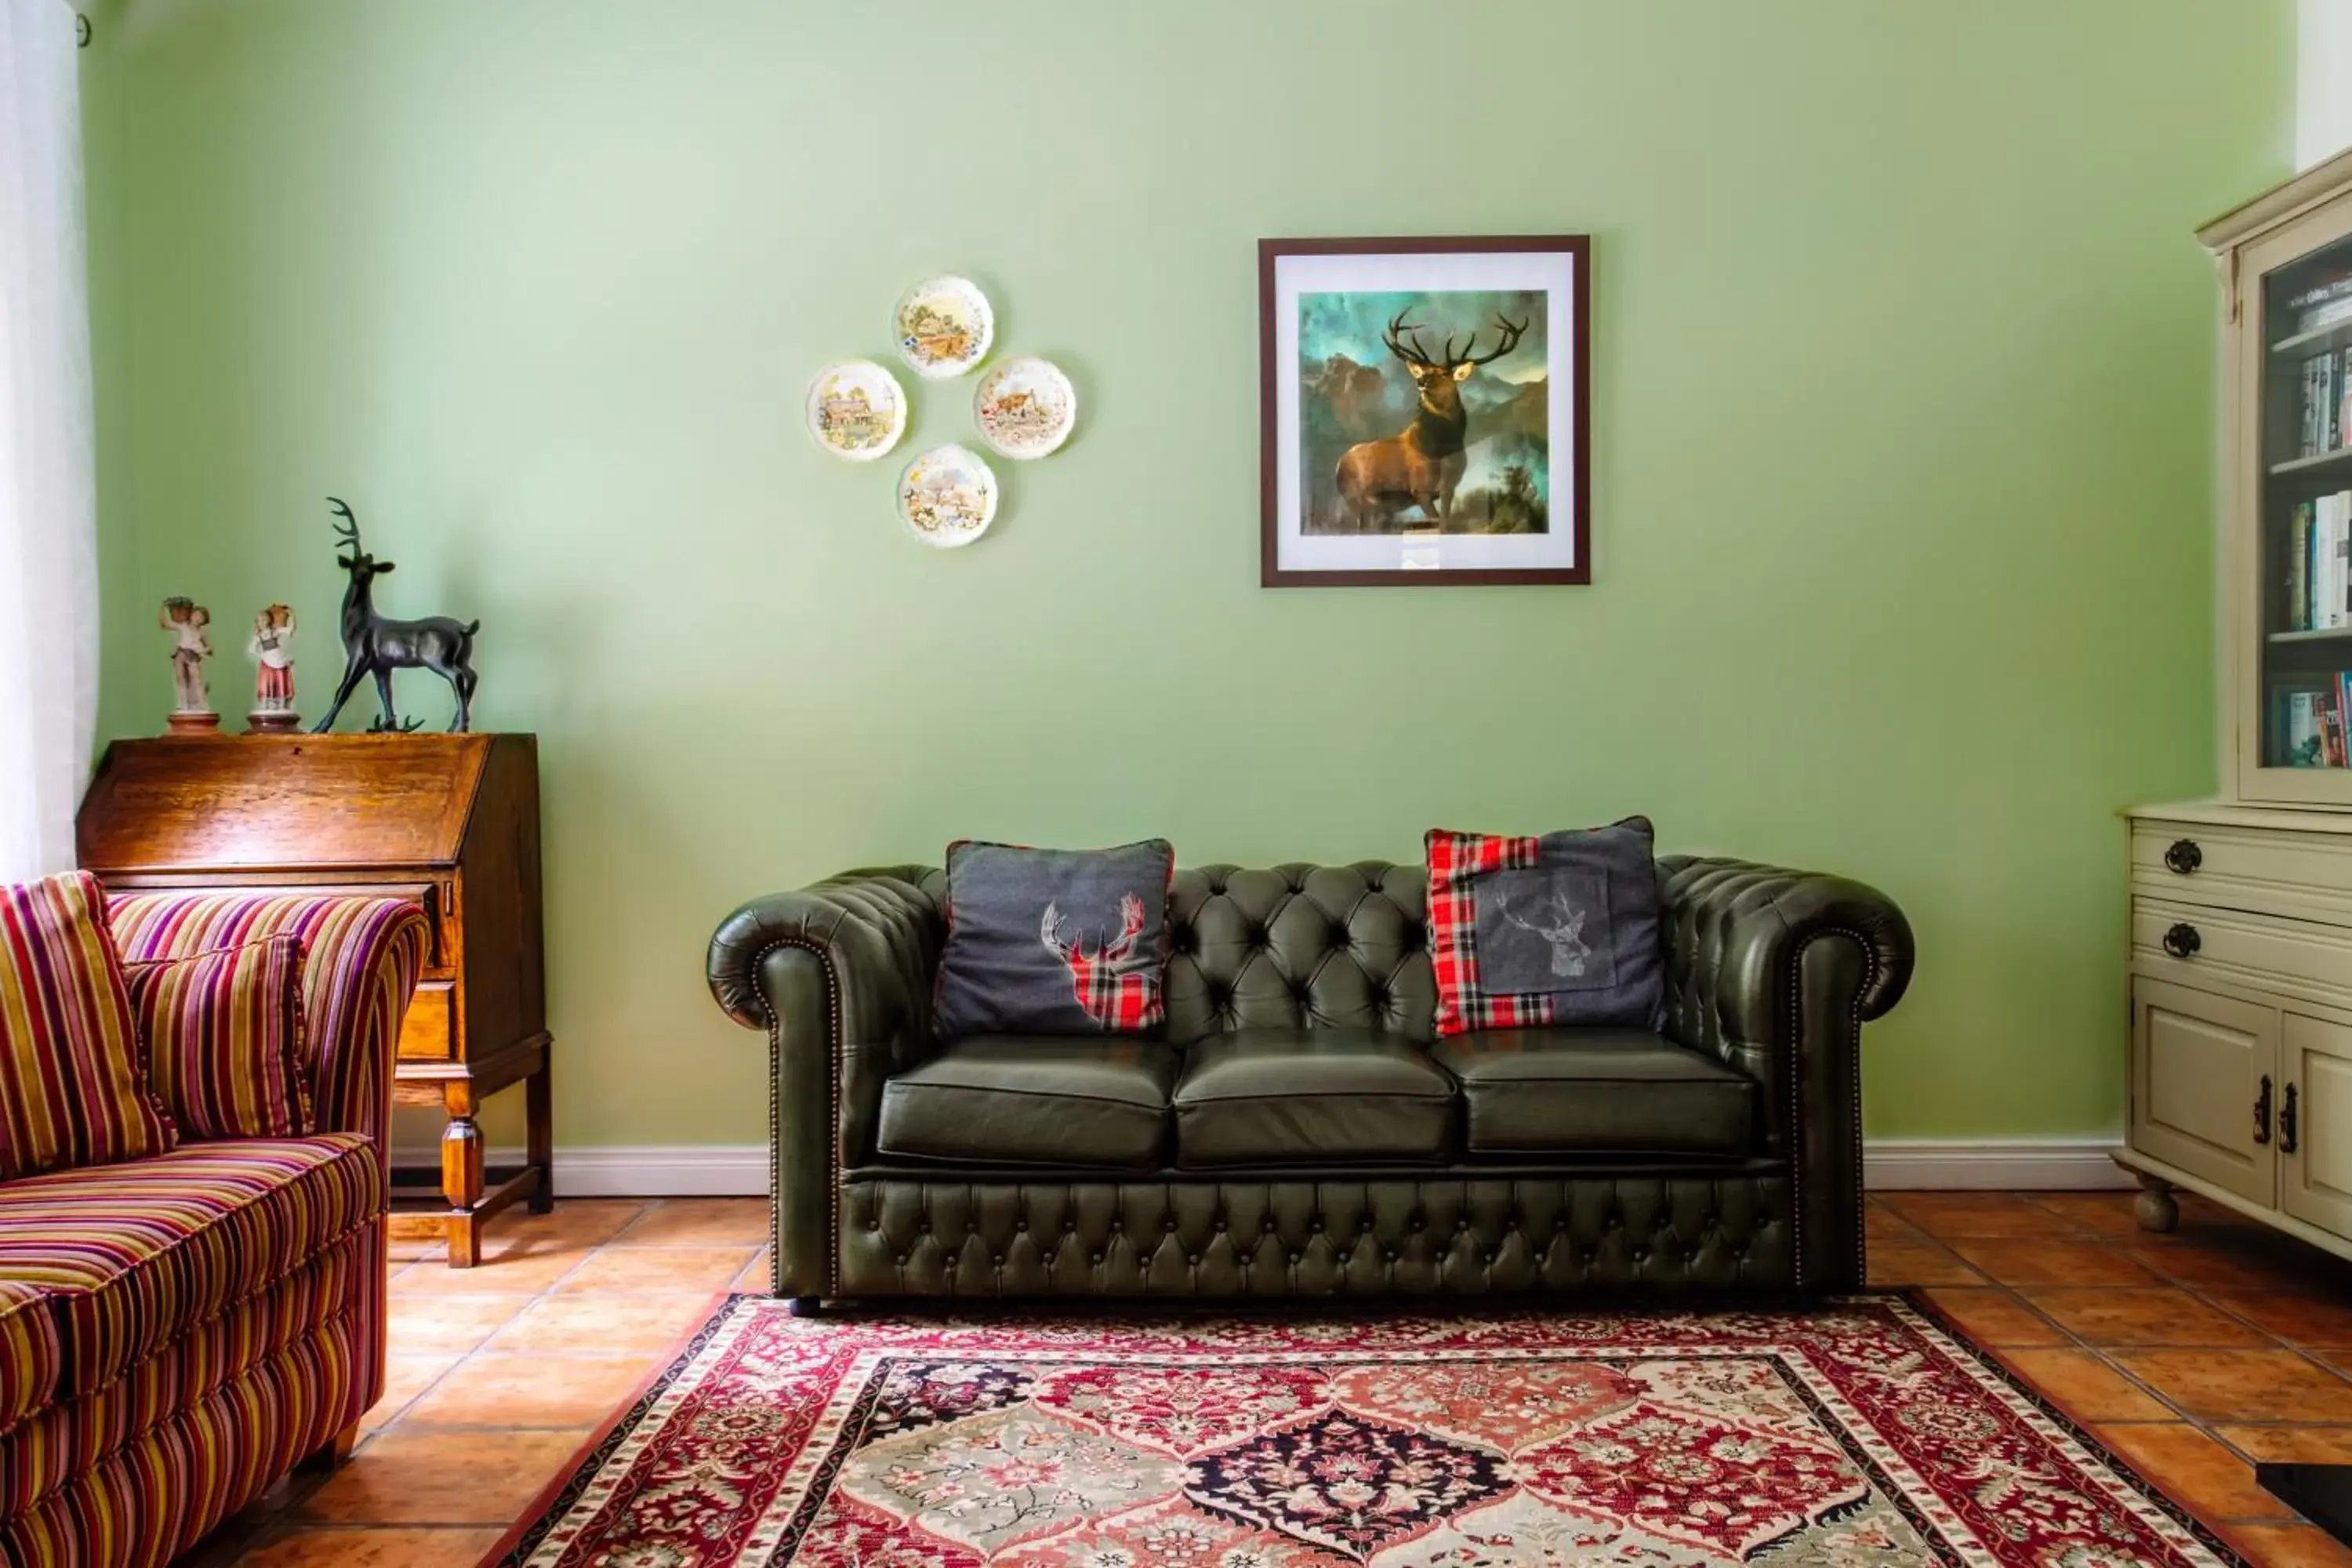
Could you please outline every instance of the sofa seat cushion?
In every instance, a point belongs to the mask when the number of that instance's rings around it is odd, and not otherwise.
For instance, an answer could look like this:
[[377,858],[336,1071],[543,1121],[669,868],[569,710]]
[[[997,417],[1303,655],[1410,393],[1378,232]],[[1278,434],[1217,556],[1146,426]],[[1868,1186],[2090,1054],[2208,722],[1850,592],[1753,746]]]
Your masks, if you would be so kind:
[[1187,1168],[1374,1162],[1431,1162],[1444,1159],[1452,1148],[1454,1083],[1411,1037],[1392,1032],[1360,1028],[1255,1028],[1213,1036],[1192,1042],[1173,1097],[1179,1164]]
[[4,1433],[25,1416],[50,1402],[60,1378],[62,1357],[54,1312],[47,1291],[28,1282],[0,1279],[0,1433]]
[[110,1383],[128,1366],[286,1275],[385,1209],[385,1177],[373,1142],[362,1133],[335,1133],[312,1138],[195,1142],[149,1160],[50,1173],[0,1185],[0,1279],[48,1292],[63,1352],[59,1396],[78,1396]]
[[1759,1085],[1742,1073],[1643,1028],[1592,1027],[1483,1030],[1453,1037],[1433,1047],[1433,1054],[1461,1083],[1466,1111],[1466,1147],[1472,1155],[1646,1154],[1744,1156],[1753,1152]]
[[946,1043],[928,1060],[890,1079],[883,1088],[876,1147],[886,1156],[1007,1164],[1151,1168],[1160,1164],[1179,1052],[1164,1044],[1085,1037],[996,1035],[970,1037]]

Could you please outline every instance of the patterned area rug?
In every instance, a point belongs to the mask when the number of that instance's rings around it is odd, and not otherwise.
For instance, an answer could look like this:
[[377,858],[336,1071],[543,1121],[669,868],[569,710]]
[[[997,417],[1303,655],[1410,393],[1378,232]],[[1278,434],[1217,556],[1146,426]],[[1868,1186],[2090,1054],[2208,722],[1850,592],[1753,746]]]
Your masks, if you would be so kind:
[[689,1568],[791,1563],[835,1568],[1310,1568],[1598,1563],[1664,1568],[1752,1562],[1790,1565],[2035,1564],[2049,1568],[2235,1563],[2240,1560],[2083,1434],[1903,1299],[1871,1295],[1799,1310],[1436,1316],[799,1321],[762,1298],[734,1297],[493,1559],[530,1567]]

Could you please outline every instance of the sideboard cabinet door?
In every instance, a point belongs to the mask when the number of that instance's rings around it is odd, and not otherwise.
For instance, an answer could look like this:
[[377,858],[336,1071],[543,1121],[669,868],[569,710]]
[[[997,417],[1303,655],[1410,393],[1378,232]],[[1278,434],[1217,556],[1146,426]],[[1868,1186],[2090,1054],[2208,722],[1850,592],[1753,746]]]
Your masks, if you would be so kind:
[[2352,1027],[2290,1013],[2284,1016],[2282,1097],[2279,1139],[2282,1207],[2288,1215],[2352,1239]]
[[2270,1008],[2141,976],[2133,977],[2131,1127],[2132,1147],[2247,1198],[2269,1205],[2276,1201],[2277,1109],[2282,1100],[2279,1079],[2279,1013]]

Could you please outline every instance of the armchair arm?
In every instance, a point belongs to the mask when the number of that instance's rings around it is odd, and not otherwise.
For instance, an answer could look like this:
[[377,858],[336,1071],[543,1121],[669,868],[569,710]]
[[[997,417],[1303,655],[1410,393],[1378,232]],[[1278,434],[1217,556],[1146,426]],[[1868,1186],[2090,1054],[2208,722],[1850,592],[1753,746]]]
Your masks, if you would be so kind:
[[923,867],[893,867],[847,872],[803,889],[757,899],[726,917],[711,938],[707,970],[714,999],[739,1024],[769,1031],[771,1054],[774,1289],[786,1296],[821,1297],[834,1279],[835,1214],[839,1173],[870,1154],[883,1083],[924,1040],[929,1028],[931,983],[945,936],[943,913],[922,886]]
[[397,1039],[425,961],[428,926],[414,902],[386,898],[258,889],[248,893],[166,892],[124,894],[109,900],[109,924],[125,962],[182,957],[281,933],[299,934],[306,946],[304,1053],[317,1131],[358,1131],[371,1137],[388,1173],[392,1082]]
[[1675,856],[1659,861],[1667,952],[1665,1035],[1743,1070],[1764,1086],[1766,1147],[1792,1160],[1799,1283],[1816,1289],[1845,1289],[1863,1283],[1860,1045],[1861,1024],[1890,1011],[1908,985],[1916,960],[1912,932],[1899,908],[1875,889],[1848,879],[1725,858]]

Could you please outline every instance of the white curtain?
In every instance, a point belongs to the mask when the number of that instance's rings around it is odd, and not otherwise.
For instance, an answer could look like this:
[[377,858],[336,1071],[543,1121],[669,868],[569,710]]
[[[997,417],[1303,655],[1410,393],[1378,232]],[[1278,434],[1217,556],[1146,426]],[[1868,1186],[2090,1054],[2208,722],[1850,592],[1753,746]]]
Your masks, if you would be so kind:
[[87,774],[96,721],[98,647],[94,439],[83,228],[76,15],[63,0],[0,0],[0,883],[67,868],[73,863],[73,816]]

